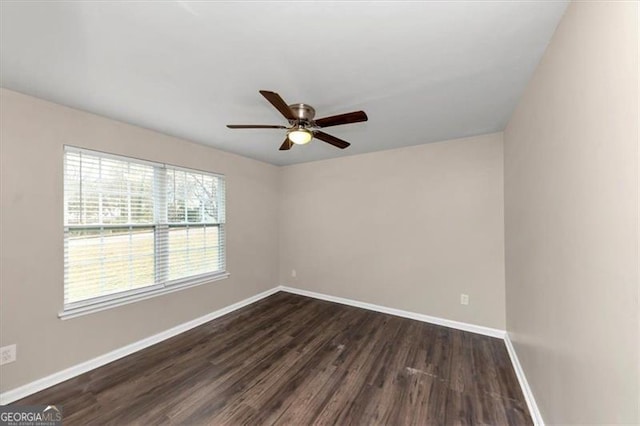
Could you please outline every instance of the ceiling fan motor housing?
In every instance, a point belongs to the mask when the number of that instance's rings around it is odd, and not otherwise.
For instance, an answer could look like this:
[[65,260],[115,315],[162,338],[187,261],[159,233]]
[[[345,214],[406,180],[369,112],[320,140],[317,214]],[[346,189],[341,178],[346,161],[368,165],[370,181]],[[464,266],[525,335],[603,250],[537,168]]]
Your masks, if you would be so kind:
[[293,114],[300,123],[308,124],[312,123],[315,116],[315,109],[309,105],[302,103],[294,104],[289,105],[289,109],[290,108]]

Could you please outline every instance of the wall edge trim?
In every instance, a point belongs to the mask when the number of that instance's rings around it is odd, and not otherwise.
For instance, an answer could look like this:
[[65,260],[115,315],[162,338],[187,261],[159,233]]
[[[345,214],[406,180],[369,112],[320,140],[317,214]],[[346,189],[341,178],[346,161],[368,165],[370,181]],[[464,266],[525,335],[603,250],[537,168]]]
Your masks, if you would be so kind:
[[351,306],[383,313],[433,324],[497,338],[504,339],[507,331],[498,329],[467,323],[403,310],[354,300],[315,292],[287,286],[280,286],[279,290],[290,293]]
[[0,393],[0,405],[5,405],[13,402],[40,391],[112,362],[187,331],[205,323],[256,302],[280,291],[279,287],[275,287],[222,308],[205,315],[178,325],[143,339],[134,342],[99,356],[36,380],[10,390]]
[[156,344],[220,317],[256,302],[280,291],[383,313],[488,336],[503,339],[522,390],[530,413],[535,424],[541,426],[545,425],[511,341],[507,331],[412,312],[354,300],[286,286],[280,285],[205,315],[181,324],[146,338],[137,341],[66,369],[62,370],[13,389],[0,393],[0,404],[5,405],[60,383]]
[[526,378],[523,367],[521,365],[514,347],[507,331],[504,338],[505,344],[517,377],[534,424],[538,426],[545,426],[543,418],[536,402],[532,391]]

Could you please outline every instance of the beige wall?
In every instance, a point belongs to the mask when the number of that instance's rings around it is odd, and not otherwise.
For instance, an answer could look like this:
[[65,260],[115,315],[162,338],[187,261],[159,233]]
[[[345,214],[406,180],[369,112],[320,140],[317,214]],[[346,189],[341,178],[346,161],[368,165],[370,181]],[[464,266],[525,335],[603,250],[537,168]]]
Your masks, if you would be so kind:
[[[640,422],[639,234],[638,113],[638,6],[634,3],[572,3],[504,134],[500,133],[279,168],[2,89],[0,95],[0,345],[18,343],[18,362],[0,367],[0,391],[6,391],[208,313],[279,284],[490,327],[508,329],[546,423]],[[63,304],[62,144],[69,144],[227,174],[229,279],[62,322],[57,316]],[[459,305],[460,293],[470,294],[470,306]]]
[[[0,390],[4,392],[203,315],[282,283],[325,293],[491,327],[504,328],[502,134],[497,134],[280,168],[6,90],[0,88],[0,184],[1,202],[0,345],[18,344],[18,361],[0,367]],[[63,303],[62,154],[66,144],[222,173],[227,176],[228,234],[228,279],[69,320],[57,319]],[[460,293],[470,294],[470,305],[464,308],[459,302]],[[296,279],[289,278],[292,267],[299,271]],[[286,221],[279,224],[278,209]]]
[[[0,179],[1,242],[0,303],[0,345],[18,343],[18,361],[0,367],[0,390],[6,391],[203,315],[277,285],[278,220],[277,215],[278,191],[277,167],[43,101],[6,90],[1,90]],[[63,305],[63,207],[62,201],[63,143],[226,174],[228,224],[227,267],[231,278],[97,313],[62,321],[57,316]]]
[[536,72],[505,131],[505,204],[507,327],[546,423],[640,423],[638,408],[638,226],[638,38],[637,3],[595,2],[574,2],[569,6]]
[[[280,283],[294,287],[449,319],[504,329],[503,173],[502,133],[283,167],[281,173]],[[460,304],[460,293],[470,294],[470,303],[467,307]],[[296,269],[297,278],[291,277],[291,269]]]

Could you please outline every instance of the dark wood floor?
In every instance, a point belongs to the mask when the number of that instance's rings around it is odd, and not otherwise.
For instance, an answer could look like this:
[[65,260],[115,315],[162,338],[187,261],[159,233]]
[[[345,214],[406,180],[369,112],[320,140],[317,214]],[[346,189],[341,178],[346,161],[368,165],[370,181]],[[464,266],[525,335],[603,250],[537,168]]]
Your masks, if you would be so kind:
[[82,424],[251,424],[425,425],[430,424],[531,424],[524,399],[502,340],[285,293],[278,293],[261,301],[144,350],[21,400],[17,404],[62,404],[65,425]]

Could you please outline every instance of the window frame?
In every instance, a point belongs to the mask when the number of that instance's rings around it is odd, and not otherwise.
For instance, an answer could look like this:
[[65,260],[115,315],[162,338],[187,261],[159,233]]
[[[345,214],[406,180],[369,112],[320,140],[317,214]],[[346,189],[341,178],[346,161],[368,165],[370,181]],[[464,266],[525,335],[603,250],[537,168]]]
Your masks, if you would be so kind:
[[[152,223],[138,224],[97,224],[69,225],[66,221],[63,225],[63,241],[66,249],[69,230],[135,228],[152,229],[154,238],[154,283],[150,285],[68,303],[63,299],[63,308],[57,316],[63,320],[100,311],[192,287],[228,278],[231,274],[227,271],[226,252],[226,178],[224,174],[147,160],[69,145],[63,145],[63,194],[66,189],[66,162],[68,152],[84,153],[102,158],[141,164],[153,167],[155,181],[163,184],[158,192],[163,199],[153,201],[154,219]],[[166,216],[167,203],[166,196],[166,179],[159,178],[156,173],[160,170],[169,170],[199,173],[222,179],[222,202],[223,208],[222,219],[218,218],[218,222],[198,222],[170,223]],[[173,227],[190,227],[217,227],[218,242],[221,270],[191,275],[169,281],[168,272],[170,252],[168,248],[169,230]],[[63,293],[67,286],[65,265],[65,273],[63,279]],[[159,247],[164,239],[166,247]],[[65,201],[63,207],[65,214],[67,206]],[[163,239],[157,236],[163,234]],[[159,262],[159,257],[165,257]],[[66,202],[66,193],[63,197]],[[157,269],[162,267],[164,271]]]

